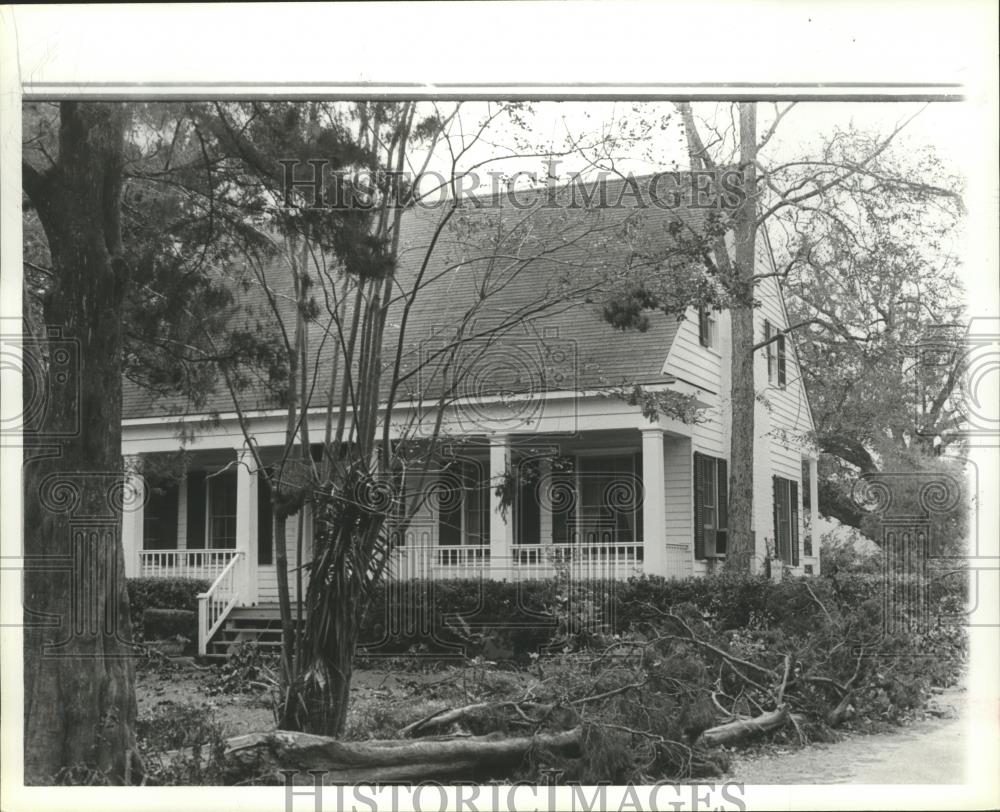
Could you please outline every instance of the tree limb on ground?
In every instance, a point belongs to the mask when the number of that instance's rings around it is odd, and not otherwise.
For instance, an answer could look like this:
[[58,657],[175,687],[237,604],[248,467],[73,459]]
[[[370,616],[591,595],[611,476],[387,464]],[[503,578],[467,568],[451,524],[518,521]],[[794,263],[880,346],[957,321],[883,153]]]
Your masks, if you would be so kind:
[[285,731],[250,734],[229,739],[226,743],[225,762],[229,770],[257,774],[281,770],[324,771],[323,781],[328,783],[399,782],[472,777],[484,772],[494,773],[523,759],[530,750],[542,748],[570,755],[577,751],[581,740],[581,728],[577,727],[567,731],[520,737],[504,737],[495,733],[486,736],[429,738],[418,740],[375,740],[363,742],[346,742],[323,736]]

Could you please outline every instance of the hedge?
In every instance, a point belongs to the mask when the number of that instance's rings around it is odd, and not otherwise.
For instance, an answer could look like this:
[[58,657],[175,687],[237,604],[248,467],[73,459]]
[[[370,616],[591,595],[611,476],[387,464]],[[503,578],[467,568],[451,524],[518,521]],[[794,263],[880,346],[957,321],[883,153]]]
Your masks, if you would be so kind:
[[210,581],[203,579],[175,578],[133,578],[126,581],[132,620],[137,627],[142,621],[143,612],[148,608],[183,610],[197,612],[198,608],[197,595],[208,590],[211,585]]
[[[392,655],[410,652],[461,656],[487,652],[485,656],[524,658],[571,638],[586,644],[587,629],[620,635],[656,612],[648,607],[665,608],[684,606],[720,633],[765,626],[792,635],[808,634],[818,623],[821,606],[881,607],[882,576],[863,573],[840,574],[835,577],[790,577],[776,582],[762,577],[724,573],[673,581],[650,575],[617,582],[586,582],[530,581],[517,583],[485,580],[419,581],[382,584],[377,589],[359,634],[360,655]],[[964,582],[949,578],[950,583],[931,581],[926,592],[930,608],[938,607],[943,612],[964,603]]]
[[147,607],[142,616],[143,640],[163,640],[178,637],[186,638],[190,642],[196,642],[198,634],[198,613],[187,610]]

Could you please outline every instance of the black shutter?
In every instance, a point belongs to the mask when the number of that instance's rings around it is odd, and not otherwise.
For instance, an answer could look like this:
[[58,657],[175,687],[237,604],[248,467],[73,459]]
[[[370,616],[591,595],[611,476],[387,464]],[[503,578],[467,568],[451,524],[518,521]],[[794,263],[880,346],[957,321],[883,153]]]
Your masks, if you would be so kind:
[[799,566],[799,538],[798,515],[798,483],[793,480],[789,482],[790,528],[792,565]]
[[206,471],[189,471],[187,475],[187,538],[186,545],[188,549],[205,549],[206,477]]
[[774,373],[773,369],[774,363],[774,344],[770,340],[772,336],[772,326],[768,319],[764,321],[764,339],[766,343],[765,347],[767,363],[767,382],[770,383],[773,379]]
[[717,514],[718,518],[717,522],[716,543],[715,554],[720,555],[725,555],[727,550],[728,524],[728,471],[727,461],[720,458],[717,462]]
[[263,471],[258,476],[257,507],[258,533],[257,560],[259,565],[269,565],[273,563],[273,518],[270,483]]
[[777,370],[778,386],[786,386],[786,353],[785,336],[781,335],[777,340],[777,360],[778,368]]
[[703,497],[704,481],[703,462],[705,458],[702,454],[694,452],[694,478],[693,482],[694,492],[694,553],[696,559],[706,559],[705,550],[703,507]]
[[780,533],[780,495],[779,478],[776,476],[772,476],[773,523],[774,555],[781,560],[782,556]]

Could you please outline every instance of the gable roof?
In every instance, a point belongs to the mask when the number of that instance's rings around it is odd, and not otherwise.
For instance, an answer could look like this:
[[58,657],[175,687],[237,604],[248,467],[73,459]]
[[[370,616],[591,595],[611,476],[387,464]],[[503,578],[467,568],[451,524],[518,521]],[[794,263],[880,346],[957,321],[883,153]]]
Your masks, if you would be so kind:
[[[678,321],[659,312],[650,313],[646,331],[619,331],[601,319],[600,306],[609,279],[645,256],[662,254],[675,244],[670,229],[679,223],[697,232],[704,226],[704,212],[687,206],[644,205],[627,180],[604,180],[599,192],[608,206],[588,206],[573,184],[510,195],[464,199],[444,229],[437,231],[446,207],[412,209],[403,214],[395,279],[397,290],[410,291],[419,277],[423,281],[407,317],[402,370],[411,374],[397,395],[397,400],[433,396],[442,383],[433,363],[416,368],[455,339],[460,324],[464,335],[482,336],[462,344],[469,360],[457,389],[459,395],[477,396],[562,390],[588,390],[629,383],[665,383],[663,365],[677,332]],[[232,412],[230,393],[220,384],[197,410],[183,397],[156,396],[125,380],[123,418]],[[315,366],[317,402],[331,383],[336,347],[332,340],[323,341],[322,328],[314,324],[309,341]],[[404,299],[401,295],[390,308],[385,331],[386,356],[392,358],[401,331]],[[266,295],[259,284],[237,293],[244,311],[266,321],[268,311]],[[280,292],[290,290],[290,269],[285,258],[275,257],[264,268],[269,285]],[[263,385],[241,393],[241,406],[247,411],[279,406]],[[432,244],[434,249],[421,278],[421,267]],[[631,179],[631,184],[649,184],[650,178]]]

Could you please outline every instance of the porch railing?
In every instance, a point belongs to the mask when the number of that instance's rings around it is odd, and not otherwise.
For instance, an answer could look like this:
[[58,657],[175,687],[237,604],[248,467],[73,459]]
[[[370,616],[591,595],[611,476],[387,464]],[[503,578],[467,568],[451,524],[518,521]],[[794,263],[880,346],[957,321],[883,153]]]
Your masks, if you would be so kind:
[[389,569],[389,577],[396,580],[424,579],[447,580],[475,577],[481,574],[488,575],[491,564],[490,548],[485,546],[472,545],[412,545],[398,547],[394,550]]
[[245,554],[241,551],[233,551],[232,557],[216,578],[207,591],[198,595],[199,608],[198,619],[198,650],[201,655],[206,654],[209,641],[223,623],[238,601],[240,585],[244,579]]
[[491,556],[490,547],[470,545],[458,546],[414,545],[396,547],[393,553],[388,575],[393,580],[423,579],[448,580],[482,576],[488,578],[508,580],[527,580],[551,577],[560,572],[566,572],[572,579],[625,579],[643,572],[643,542],[626,543],[594,543],[515,545],[506,557]]
[[512,579],[526,580],[550,577],[555,573],[564,572],[573,580],[620,580],[642,574],[644,558],[643,542],[591,543],[522,545],[513,547],[511,558]]
[[238,555],[235,549],[194,549],[192,550],[140,550],[139,576],[146,578],[192,578],[214,580],[231,562]]

